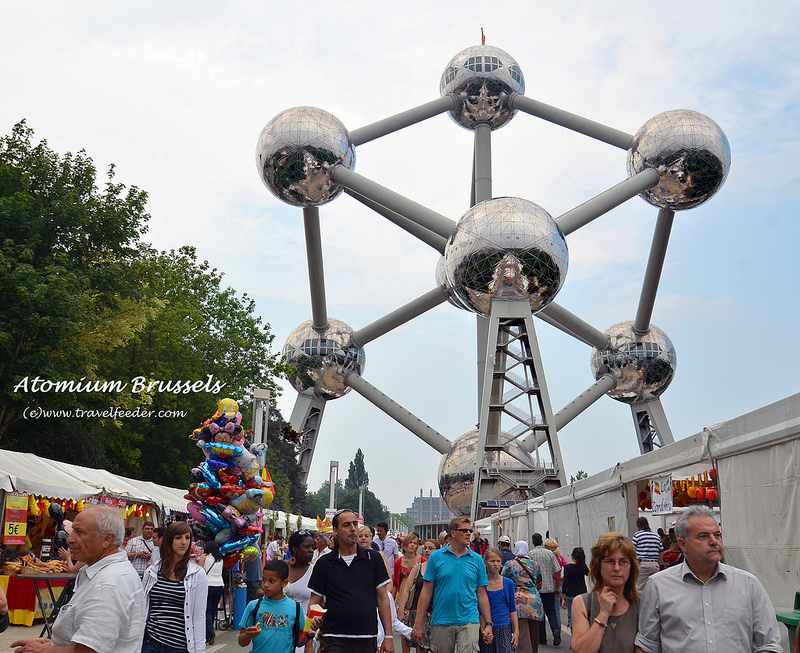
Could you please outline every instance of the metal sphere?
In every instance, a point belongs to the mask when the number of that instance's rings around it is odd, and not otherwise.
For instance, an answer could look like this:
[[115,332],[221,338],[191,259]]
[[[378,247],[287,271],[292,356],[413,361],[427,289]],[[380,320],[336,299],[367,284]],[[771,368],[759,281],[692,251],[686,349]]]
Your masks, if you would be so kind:
[[261,131],[256,150],[256,161],[260,176],[265,184],[279,199],[296,206],[317,206],[330,201],[340,194],[342,188],[331,180],[331,168],[340,164],[352,170],[355,164],[355,151],[350,139],[348,131],[338,119],[326,111],[312,107],[295,107],[282,112],[273,118]]
[[321,399],[327,400],[339,398],[351,390],[344,382],[346,375],[352,371],[362,375],[366,359],[363,348],[352,345],[351,340],[353,329],[345,323],[337,319],[329,318],[329,327],[321,332],[314,329],[310,320],[302,323],[290,333],[282,351],[288,365],[293,368],[289,375],[289,380],[299,393],[312,394]]
[[543,309],[554,299],[564,282],[568,267],[568,252],[565,239],[553,218],[542,208],[530,201],[518,198],[502,197],[484,201],[469,209],[459,221],[444,251],[446,279],[451,289],[468,309],[485,316],[489,315],[492,299],[527,299],[533,312]]
[[445,295],[447,297],[447,301],[454,306],[461,309],[469,310],[460,300],[447,281],[445,265],[446,265],[444,256],[440,256],[437,262],[435,270],[435,278],[437,286]]
[[523,74],[516,61],[506,52],[496,47],[481,45],[467,48],[453,57],[444,70],[440,83],[440,92],[442,96],[453,94],[459,99],[459,107],[449,113],[454,121],[467,129],[474,130],[478,123],[488,123],[493,130],[501,127],[509,122],[516,112],[510,106],[510,98],[515,93],[524,94],[525,86]]
[[730,167],[731,157],[728,140],[718,124],[701,113],[689,110],[672,110],[660,114],[647,121],[638,131],[628,152],[627,163],[628,174],[632,176],[646,168],[653,168],[660,174],[660,182],[645,191],[640,195],[648,202],[658,207],[679,210],[693,208],[708,200],[717,192],[724,182]]
[[617,380],[617,386],[606,394],[621,402],[632,404],[655,398],[664,392],[674,377],[677,365],[677,356],[672,342],[662,330],[651,324],[649,332],[645,335],[638,335],[633,332],[633,321],[627,321],[614,325],[604,332],[610,339],[608,347],[602,350],[593,349],[591,363],[595,380],[610,372]]
[[[457,516],[469,516],[471,509],[474,484],[475,465],[477,458],[478,430],[472,430],[456,439],[448,453],[443,456],[438,469],[438,479],[440,494],[451,511]],[[499,469],[506,472],[529,472],[535,465],[530,453],[525,450],[516,439],[507,433],[501,433],[503,444],[503,450],[486,450],[484,455],[485,467]],[[496,496],[511,500],[525,500],[530,496],[518,491],[512,491],[512,486],[499,480],[494,486]],[[525,465],[520,460],[530,463]]]

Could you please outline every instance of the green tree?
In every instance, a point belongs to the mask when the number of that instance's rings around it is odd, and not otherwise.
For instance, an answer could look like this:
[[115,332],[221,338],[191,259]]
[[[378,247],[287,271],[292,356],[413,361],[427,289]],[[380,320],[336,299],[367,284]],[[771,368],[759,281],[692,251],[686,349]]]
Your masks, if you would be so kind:
[[[388,508],[369,490],[365,490],[364,496],[363,515],[365,523],[373,525],[380,521],[388,520],[390,514]],[[337,509],[347,508],[358,514],[359,502],[359,489],[346,489],[341,481],[337,481],[335,492],[335,504]],[[327,508],[329,501],[330,482],[326,480],[314,494],[323,505]]]
[[[125,343],[146,320],[157,305],[134,282],[133,262],[139,257],[142,238],[149,217],[145,210],[146,193],[114,182],[114,168],[110,166],[104,190],[98,189],[93,161],[83,152],[61,156],[49,149],[45,140],[33,145],[33,131],[22,122],[14,126],[11,134],[0,138],[0,300],[4,306],[0,331],[0,443],[6,439],[10,428],[21,420],[25,407],[35,406],[41,397],[30,390],[36,377],[46,381],[95,380],[98,354],[107,351],[110,342]],[[73,392],[59,392],[46,396],[49,409],[66,409],[75,406]],[[124,328],[114,333],[109,316],[124,310],[130,316]]]
[[584,478],[588,478],[588,474],[583,470],[577,470],[579,471],[575,475],[570,477],[570,484],[572,484],[576,481]]
[[365,467],[363,450],[358,448],[353,461],[350,462],[347,476],[345,480],[344,487],[349,490],[357,490],[361,485],[368,489],[369,483],[369,477]]
[[[274,335],[256,314],[253,300],[222,284],[222,274],[205,262],[199,262],[191,246],[168,252],[156,252],[140,240],[146,229],[145,192],[114,183],[112,165],[104,190],[97,190],[92,160],[83,152],[58,156],[45,143],[32,144],[33,132],[22,123],[0,141],[0,292],[5,316],[0,325],[0,442],[7,447],[181,487],[188,483],[190,469],[203,459],[188,434],[214,412],[218,398],[228,396],[238,400],[246,414],[253,386],[278,391],[273,378],[283,370],[278,357],[269,353]],[[302,505],[305,490],[288,460],[297,453],[290,442],[285,452],[275,441],[272,462],[294,505]],[[99,417],[76,418],[53,414],[33,422],[20,420],[25,407],[38,407],[52,411],[76,409],[101,412]],[[33,390],[34,380],[80,383],[84,389]],[[109,407],[152,412],[138,417],[101,416]],[[188,391],[179,386],[207,380],[206,388]],[[154,384],[144,389],[134,389],[133,378]],[[99,384],[91,391],[84,390],[90,381]]]
[[[305,484],[300,484],[301,469],[297,461],[297,442],[299,435],[286,423],[278,409],[274,407],[270,407],[267,430],[267,442],[268,446],[265,461],[277,490],[276,496],[272,504],[273,509],[286,511],[304,507],[307,501],[307,492]],[[318,514],[324,516],[324,509]]]

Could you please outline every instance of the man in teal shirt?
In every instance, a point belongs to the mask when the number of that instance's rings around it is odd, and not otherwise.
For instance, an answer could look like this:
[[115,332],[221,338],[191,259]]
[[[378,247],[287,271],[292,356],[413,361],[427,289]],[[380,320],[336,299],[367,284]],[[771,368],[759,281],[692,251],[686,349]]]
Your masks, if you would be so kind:
[[[450,544],[432,553],[423,577],[424,583],[418,602],[416,619],[412,632],[412,639],[419,642],[423,634],[423,620],[433,594],[433,614],[431,624],[431,642],[434,653],[473,653],[480,635],[487,644],[493,639],[490,607],[486,590],[488,581],[485,564],[481,556],[470,549],[471,521],[468,517],[456,517],[450,523]],[[479,616],[484,618],[485,626],[480,634]]]

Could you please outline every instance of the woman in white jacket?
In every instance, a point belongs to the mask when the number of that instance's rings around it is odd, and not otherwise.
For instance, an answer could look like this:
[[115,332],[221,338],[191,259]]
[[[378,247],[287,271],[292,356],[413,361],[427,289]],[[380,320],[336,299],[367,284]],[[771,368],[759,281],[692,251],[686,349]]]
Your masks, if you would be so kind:
[[146,569],[143,579],[144,590],[147,601],[147,618],[142,653],[174,653],[181,650],[190,653],[205,653],[205,618],[208,587],[206,573],[190,557],[192,534],[189,525],[184,522],[175,522],[167,527],[160,546],[161,560]]

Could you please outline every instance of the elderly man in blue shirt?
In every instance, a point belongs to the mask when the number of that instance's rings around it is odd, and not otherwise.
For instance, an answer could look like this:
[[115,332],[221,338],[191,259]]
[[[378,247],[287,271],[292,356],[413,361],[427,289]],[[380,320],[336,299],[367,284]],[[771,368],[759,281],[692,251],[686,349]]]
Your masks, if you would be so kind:
[[645,587],[640,605],[639,630],[635,640],[637,653],[727,653],[731,651],[762,653],[767,652],[782,653],[780,632],[774,609],[761,582],[752,574],[721,562],[724,551],[721,532],[713,513],[707,506],[693,506],[679,516],[675,526],[678,543],[685,555],[685,562],[651,576]]

